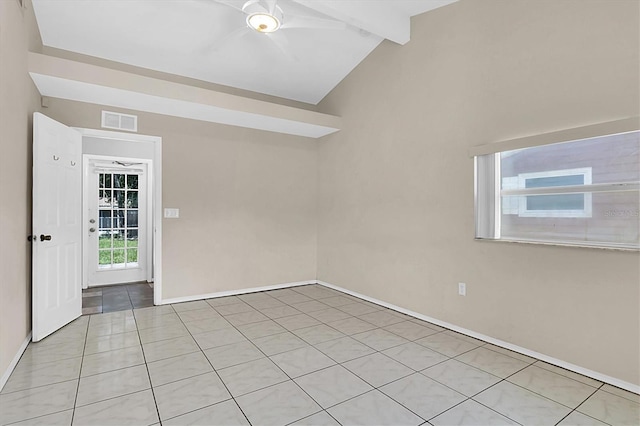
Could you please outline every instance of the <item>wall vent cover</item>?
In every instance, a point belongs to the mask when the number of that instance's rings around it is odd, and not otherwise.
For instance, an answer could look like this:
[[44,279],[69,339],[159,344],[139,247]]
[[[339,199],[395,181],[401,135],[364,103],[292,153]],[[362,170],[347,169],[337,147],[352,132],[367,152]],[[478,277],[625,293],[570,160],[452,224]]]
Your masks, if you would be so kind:
[[137,132],[137,125],[138,117],[134,115],[130,115],[119,113],[106,111],[102,111],[102,128],[114,129],[135,132]]

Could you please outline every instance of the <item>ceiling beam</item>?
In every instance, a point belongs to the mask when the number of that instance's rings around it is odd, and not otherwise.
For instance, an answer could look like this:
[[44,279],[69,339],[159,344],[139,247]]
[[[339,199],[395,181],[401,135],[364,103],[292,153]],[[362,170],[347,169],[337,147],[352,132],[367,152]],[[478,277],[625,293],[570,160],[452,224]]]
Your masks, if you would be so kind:
[[341,125],[341,119],[335,116],[243,97],[140,75],[30,52],[28,58],[30,75],[42,96],[46,96],[186,118],[243,127],[314,138],[318,138],[339,130]]
[[379,2],[368,0],[352,0],[348,1],[340,0],[321,1],[313,0],[292,0],[297,3],[333,18],[369,32],[404,46],[410,39],[410,16],[404,14],[398,10],[390,7],[387,2]]

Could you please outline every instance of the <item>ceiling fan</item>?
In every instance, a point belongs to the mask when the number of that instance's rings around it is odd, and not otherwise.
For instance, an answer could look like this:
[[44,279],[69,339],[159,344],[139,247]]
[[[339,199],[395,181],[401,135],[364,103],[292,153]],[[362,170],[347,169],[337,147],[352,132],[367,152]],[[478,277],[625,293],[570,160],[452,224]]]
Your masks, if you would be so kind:
[[[238,39],[252,33],[259,33],[265,35],[287,56],[294,59],[289,48],[287,37],[282,31],[292,29],[327,29],[332,30],[348,28],[347,24],[338,21],[310,16],[297,13],[295,9],[301,10],[300,6],[296,7],[285,0],[249,0],[243,3],[231,0],[213,0],[214,2],[228,6],[244,14],[246,26],[242,26],[228,34],[211,46],[215,50],[232,39]],[[281,8],[280,3],[284,6],[286,12]]]

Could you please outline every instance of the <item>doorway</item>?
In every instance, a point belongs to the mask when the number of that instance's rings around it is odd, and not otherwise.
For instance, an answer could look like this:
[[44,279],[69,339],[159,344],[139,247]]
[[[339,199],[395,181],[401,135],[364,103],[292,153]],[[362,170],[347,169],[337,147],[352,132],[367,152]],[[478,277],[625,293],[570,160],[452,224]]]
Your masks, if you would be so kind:
[[151,253],[152,235],[149,229],[152,225],[151,210],[151,199],[148,195],[149,173],[152,165],[150,160],[84,155],[85,169],[84,194],[86,209],[85,214],[85,253],[84,266],[87,280],[86,287],[152,281],[151,269],[152,265]]

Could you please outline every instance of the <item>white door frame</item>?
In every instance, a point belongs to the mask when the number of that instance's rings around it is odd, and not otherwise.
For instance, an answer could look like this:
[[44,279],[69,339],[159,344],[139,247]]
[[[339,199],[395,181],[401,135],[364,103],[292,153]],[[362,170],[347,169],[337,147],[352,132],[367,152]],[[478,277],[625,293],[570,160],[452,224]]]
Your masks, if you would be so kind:
[[[162,221],[163,217],[162,212],[162,137],[93,129],[75,128],[83,137],[89,137],[116,140],[134,143],[144,142],[149,143],[153,143],[154,149],[154,157],[152,161],[152,171],[149,177],[149,197],[152,201],[150,210],[152,218],[152,223],[150,229],[153,235],[151,247],[152,257],[152,272],[154,284],[154,305],[160,305],[162,301]],[[86,282],[86,272],[83,264],[83,286]],[[138,162],[142,159],[134,159]]]
[[[148,283],[153,281],[153,260],[152,256],[153,250],[153,190],[154,186],[153,177],[154,163],[152,159],[145,159],[130,157],[110,156],[91,154],[83,154],[83,176],[82,180],[83,192],[83,212],[82,216],[83,224],[83,244],[82,249],[83,257],[82,288],[87,290],[89,273],[86,266],[89,259],[89,250],[93,250],[95,247],[89,247],[89,228],[88,213],[90,202],[87,196],[89,187],[91,183],[90,176],[92,172],[90,165],[92,160],[105,161],[117,161],[141,163],[146,165],[145,177],[147,184],[145,207],[146,209],[145,249],[145,279]],[[126,168],[121,169],[126,173]],[[113,285],[111,284],[100,284],[103,285]]]

